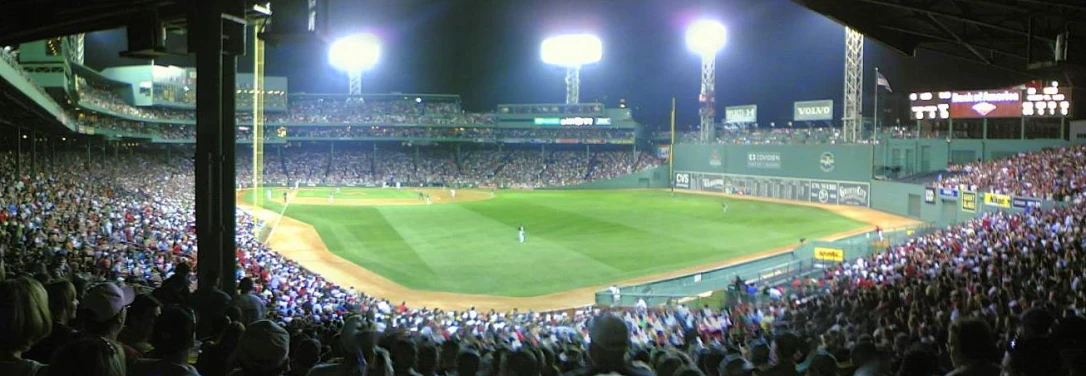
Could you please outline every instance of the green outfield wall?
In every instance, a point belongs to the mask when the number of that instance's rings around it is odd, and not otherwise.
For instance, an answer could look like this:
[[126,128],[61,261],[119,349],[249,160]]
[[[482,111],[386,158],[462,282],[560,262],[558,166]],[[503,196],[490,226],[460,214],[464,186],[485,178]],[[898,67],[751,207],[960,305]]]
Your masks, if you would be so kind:
[[1057,139],[1018,140],[939,139],[895,139],[885,140],[874,148],[874,167],[900,168],[899,176],[905,176],[946,169],[949,163],[964,163],[985,160],[1006,158],[1020,152],[1025,152],[1070,145],[1068,141]]
[[596,293],[596,302],[602,305],[634,305],[641,298],[651,305],[671,303],[727,289],[736,276],[760,285],[781,283],[797,276],[818,274],[826,266],[868,255],[878,250],[990,212],[1014,212],[1050,208],[1061,203],[1026,197],[1018,197],[874,179],[874,172],[883,167],[898,167],[909,175],[945,170],[949,163],[962,163],[1012,157],[1016,154],[1072,144],[1062,140],[966,140],[916,139],[912,140],[888,140],[876,145],[717,145],[681,144],[674,147],[674,188],[681,190],[736,194],[814,203],[861,206],[921,220],[923,225],[884,231],[881,237],[873,232],[835,241],[809,241],[781,254],[725,267],[652,282],[620,287],[619,302],[608,289]]
[[676,146],[674,156],[675,170],[756,176],[771,176],[828,180],[865,181],[871,178],[873,147],[866,145],[723,145],[684,144]]

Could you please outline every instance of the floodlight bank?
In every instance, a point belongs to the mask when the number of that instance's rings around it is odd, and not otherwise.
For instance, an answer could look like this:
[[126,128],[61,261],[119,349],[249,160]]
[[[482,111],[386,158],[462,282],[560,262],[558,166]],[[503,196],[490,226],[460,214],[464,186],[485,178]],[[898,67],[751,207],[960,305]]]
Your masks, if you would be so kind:
[[602,43],[600,39],[594,35],[588,34],[573,34],[569,35],[563,35],[550,38],[543,41],[541,47],[541,57],[544,62],[550,64],[569,67],[576,67],[597,62],[602,59]]

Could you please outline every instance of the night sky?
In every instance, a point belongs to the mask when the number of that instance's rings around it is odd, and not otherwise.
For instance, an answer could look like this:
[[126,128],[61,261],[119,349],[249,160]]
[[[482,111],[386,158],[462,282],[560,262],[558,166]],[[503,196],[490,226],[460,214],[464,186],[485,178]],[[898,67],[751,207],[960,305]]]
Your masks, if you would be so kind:
[[[461,94],[466,109],[485,112],[505,103],[559,103],[564,101],[564,70],[541,63],[538,44],[549,35],[586,32],[598,34],[605,44],[602,62],[582,68],[581,102],[599,101],[614,107],[624,97],[635,110],[636,121],[655,126],[667,124],[671,96],[677,98],[679,126],[696,123],[700,59],[687,49],[683,40],[684,26],[701,15],[721,21],[729,31],[728,43],[717,57],[717,91],[718,115],[726,105],[759,104],[759,123],[786,122],[791,116],[793,100],[835,99],[836,117],[840,118],[843,73],[844,27],[787,0],[696,1],[682,0],[571,0],[549,1],[474,0],[331,0],[328,32],[332,37],[359,31],[376,33],[383,40],[382,55],[376,67],[364,75],[364,92],[387,92]],[[922,53],[915,58],[900,55],[868,39],[865,48],[865,114],[870,110],[875,65],[887,76],[897,94],[920,90],[985,88],[1028,79],[1008,72],[951,58]],[[288,76],[291,92],[344,93],[347,89],[347,77],[328,66],[326,46],[316,44],[269,47],[266,60],[267,74]],[[123,30],[94,33],[87,37],[87,64],[93,68],[150,63],[116,57],[125,47]],[[159,59],[158,64],[192,65],[190,56]],[[251,71],[250,57],[239,58],[239,71]]]

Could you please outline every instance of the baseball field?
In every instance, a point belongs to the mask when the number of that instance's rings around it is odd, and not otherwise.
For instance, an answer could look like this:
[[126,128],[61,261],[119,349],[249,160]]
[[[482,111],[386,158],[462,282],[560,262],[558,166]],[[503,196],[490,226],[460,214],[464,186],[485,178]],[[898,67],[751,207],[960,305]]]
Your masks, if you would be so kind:
[[[373,280],[390,282],[402,291],[434,292],[440,296],[467,296],[516,299],[549,296],[696,267],[736,260],[793,245],[801,238],[817,239],[869,228],[873,221],[860,215],[850,215],[840,210],[871,211],[865,208],[833,208],[652,190],[590,191],[458,191],[455,198],[447,189],[303,188],[298,190],[276,189],[255,214],[274,225],[270,239],[272,248],[306,264],[335,264],[324,275],[342,273],[373,291]],[[518,226],[525,226],[526,242],[519,243]],[[238,195],[243,204],[252,198]],[[419,193],[430,197],[428,205]]]

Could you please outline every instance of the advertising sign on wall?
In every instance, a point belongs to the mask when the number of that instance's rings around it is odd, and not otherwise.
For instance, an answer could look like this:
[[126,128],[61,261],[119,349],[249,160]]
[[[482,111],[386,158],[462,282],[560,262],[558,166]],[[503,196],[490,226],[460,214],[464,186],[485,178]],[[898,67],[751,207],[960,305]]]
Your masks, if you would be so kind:
[[866,185],[853,183],[840,182],[838,185],[838,199],[840,204],[856,206],[867,206],[869,194],[868,186]]
[[976,212],[977,206],[976,193],[972,192],[962,191],[961,194],[961,210],[968,212]]
[[838,203],[838,191],[839,185],[835,182],[812,182],[810,190],[811,202],[824,203],[822,204],[833,203]]
[[941,188],[939,188],[938,193],[939,191],[939,195],[945,198],[957,198],[959,194],[959,191],[955,189]]
[[773,169],[777,169],[781,168],[781,157],[779,153],[773,152],[750,152],[747,157],[747,166],[750,168]]
[[814,101],[804,101],[794,102],[794,121],[820,121],[833,119],[833,100],[816,100]]
[[675,173],[675,188],[728,193],[825,204],[837,204],[866,207],[870,206],[870,184],[862,182],[816,180],[777,177],[681,171]]
[[675,187],[678,188],[689,189],[691,180],[691,174],[687,173],[675,173]]
[[844,251],[838,248],[818,247],[814,247],[814,256],[816,260],[833,261],[840,262],[844,260]]
[[1021,198],[1015,197],[1012,201],[1012,206],[1016,208],[1027,209],[1036,209],[1041,207],[1041,201],[1035,199]]
[[1002,90],[998,91],[983,91],[953,92],[951,97],[950,112],[950,117],[959,119],[968,118],[1013,118],[1022,116],[1022,92],[1018,90]]
[[926,204],[934,204],[935,202],[936,193],[934,188],[928,187],[925,190],[924,199]]
[[988,206],[992,206],[1004,208],[1011,208],[1011,196],[1007,195],[998,194],[990,193],[983,193],[984,204]]
[[752,105],[730,106],[725,108],[725,123],[753,123],[757,122],[757,105],[750,104]]

